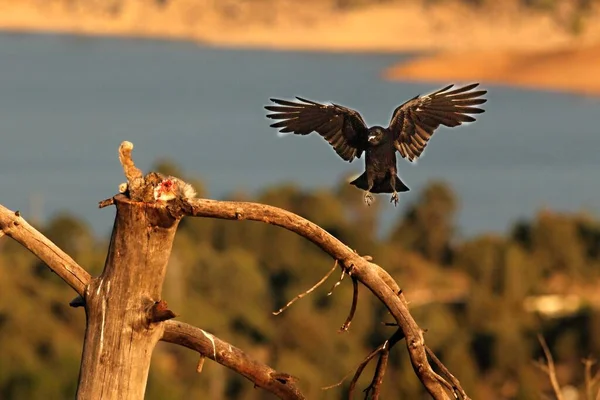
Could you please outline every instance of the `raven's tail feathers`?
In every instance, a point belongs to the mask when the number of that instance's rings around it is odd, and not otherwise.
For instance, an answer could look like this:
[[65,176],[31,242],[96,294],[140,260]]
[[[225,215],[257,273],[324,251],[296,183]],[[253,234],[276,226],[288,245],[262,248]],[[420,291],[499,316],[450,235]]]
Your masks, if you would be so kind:
[[[377,182],[374,186],[370,191],[372,193],[391,193],[393,192],[389,177],[386,178]],[[364,190],[368,190],[368,184],[367,175],[366,171],[350,183],[360,189]],[[397,192],[405,192],[410,190],[402,181],[396,174],[395,179],[395,188]]]
[[355,186],[360,189],[367,190],[368,188],[368,184],[366,171],[354,180],[350,182],[350,184]]

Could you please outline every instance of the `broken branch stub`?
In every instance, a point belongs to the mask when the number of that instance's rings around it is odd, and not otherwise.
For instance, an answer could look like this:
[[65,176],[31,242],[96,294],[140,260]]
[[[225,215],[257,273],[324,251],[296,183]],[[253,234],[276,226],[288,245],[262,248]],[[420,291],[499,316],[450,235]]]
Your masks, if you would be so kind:
[[119,159],[124,171],[124,173],[127,179],[127,184],[130,196],[133,200],[140,200],[139,191],[144,185],[144,179],[142,171],[135,166],[131,154],[134,144],[128,141],[121,142],[119,149]]
[[117,210],[108,255],[103,273],[98,277],[92,279],[85,292],[85,304],[87,323],[77,398],[82,399],[93,399],[97,398],[108,399],[141,399],[144,395],[152,351],[163,334],[164,324],[149,324],[148,309],[155,310],[156,320],[168,317],[166,307],[160,301],[163,283],[175,233],[180,220],[172,217],[162,203],[133,202],[121,194],[114,197]]

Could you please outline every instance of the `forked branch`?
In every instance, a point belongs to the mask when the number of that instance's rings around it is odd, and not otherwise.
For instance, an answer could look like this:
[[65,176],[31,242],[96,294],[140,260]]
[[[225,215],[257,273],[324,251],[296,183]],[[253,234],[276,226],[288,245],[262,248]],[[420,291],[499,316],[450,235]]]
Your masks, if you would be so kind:
[[370,395],[372,399],[377,399],[379,398],[381,386],[387,365],[390,350],[405,336],[399,328],[391,337],[367,356],[359,366],[350,384],[349,391],[349,399],[352,399],[356,384],[362,373],[366,367],[375,356],[379,355],[378,361],[373,378],[370,385],[365,390],[365,399],[369,398]]
[[384,269],[362,257],[350,248],[316,224],[284,209],[262,204],[247,202],[220,201],[203,199],[192,199],[186,202],[175,202],[169,205],[173,217],[183,215],[233,220],[249,220],[275,225],[296,233],[312,242],[331,256],[334,260],[338,260],[346,271],[351,271],[352,277],[366,286],[387,308],[396,321],[405,338],[413,369],[427,390],[434,399],[453,399],[453,386],[433,371],[428,359],[422,331],[409,312],[407,302],[399,286]]

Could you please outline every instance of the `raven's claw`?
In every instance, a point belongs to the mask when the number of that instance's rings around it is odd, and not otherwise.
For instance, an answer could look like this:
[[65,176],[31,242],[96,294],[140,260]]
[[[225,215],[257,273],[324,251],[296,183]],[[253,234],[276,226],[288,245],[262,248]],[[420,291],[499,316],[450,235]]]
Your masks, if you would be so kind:
[[367,206],[369,206],[373,203],[374,199],[374,197],[370,192],[366,192],[364,197],[364,201]]
[[397,206],[399,199],[397,192],[393,192],[393,193],[391,197],[390,202],[393,202],[395,206]]

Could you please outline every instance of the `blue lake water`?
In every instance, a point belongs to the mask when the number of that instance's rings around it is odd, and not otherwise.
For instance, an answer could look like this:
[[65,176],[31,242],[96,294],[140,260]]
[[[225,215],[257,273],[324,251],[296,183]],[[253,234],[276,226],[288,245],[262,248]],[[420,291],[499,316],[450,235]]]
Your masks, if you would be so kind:
[[[211,197],[218,198],[239,188],[252,193],[274,184],[291,181],[305,188],[333,187],[348,174],[362,172],[363,159],[347,164],[319,137],[280,137],[269,126],[263,108],[270,97],[304,97],[319,101],[332,101],[360,110],[368,124],[387,125],[393,108],[411,97],[436,89],[447,82],[427,83],[386,82],[379,77],[382,69],[409,55],[337,54],[214,49],[193,44],[123,39],[82,38],[65,36],[0,34],[0,203],[46,220],[57,211],[67,209],[90,222],[98,234],[108,234],[115,212],[97,209],[97,202],[114,194],[123,177],[116,150],[123,139],[134,142],[134,160],[146,171],[159,158],[175,159],[188,175],[198,176],[205,182]],[[459,230],[465,235],[504,230],[518,217],[530,217],[541,207],[570,211],[586,209],[597,214],[600,204],[600,134],[597,123],[600,112],[600,100],[579,96],[484,85],[490,90],[486,111],[475,124],[458,129],[440,129],[416,166],[400,159],[399,172],[412,191],[401,196],[401,202],[413,201],[421,187],[433,178],[448,181],[460,196]],[[383,211],[385,219],[394,219],[403,209],[390,206]],[[377,198],[389,205],[387,196]]]

